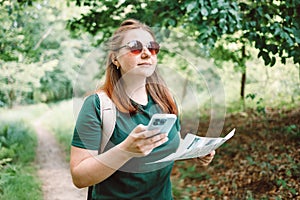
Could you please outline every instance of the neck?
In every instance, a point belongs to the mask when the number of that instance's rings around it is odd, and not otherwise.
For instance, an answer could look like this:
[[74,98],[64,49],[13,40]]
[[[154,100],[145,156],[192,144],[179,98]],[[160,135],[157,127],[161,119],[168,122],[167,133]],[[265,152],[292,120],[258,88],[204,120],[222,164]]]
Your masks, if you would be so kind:
[[146,105],[148,102],[148,100],[146,88],[146,77],[142,76],[134,76],[134,77],[126,75],[122,77],[124,81],[125,85],[125,91],[129,98],[133,100],[137,103],[139,104]]

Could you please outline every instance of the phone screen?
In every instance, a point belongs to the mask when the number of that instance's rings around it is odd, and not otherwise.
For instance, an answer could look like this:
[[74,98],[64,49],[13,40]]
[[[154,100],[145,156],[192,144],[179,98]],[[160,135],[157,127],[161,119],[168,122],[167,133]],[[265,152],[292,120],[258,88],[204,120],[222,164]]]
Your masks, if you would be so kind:
[[172,114],[157,114],[153,115],[148,125],[148,130],[160,129],[159,133],[167,133],[167,135],[173,126],[177,118],[176,115]]

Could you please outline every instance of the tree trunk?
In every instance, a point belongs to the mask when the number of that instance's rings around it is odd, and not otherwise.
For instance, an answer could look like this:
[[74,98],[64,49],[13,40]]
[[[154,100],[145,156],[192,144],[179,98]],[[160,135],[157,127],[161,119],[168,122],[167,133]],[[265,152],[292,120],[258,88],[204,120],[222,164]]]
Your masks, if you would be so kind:
[[241,85],[241,89],[240,94],[241,100],[243,104],[243,108],[245,111],[245,92],[246,76],[246,65],[244,61],[245,61],[246,57],[245,44],[242,48],[242,54],[243,66],[241,66],[243,70],[242,72]]
[[241,85],[241,89],[240,93],[241,99],[243,103],[243,104],[245,108],[245,90],[246,76],[246,67],[243,73],[242,72]]
[[13,107],[13,103],[15,99],[15,94],[14,90],[10,90],[8,94],[8,107],[11,109]]

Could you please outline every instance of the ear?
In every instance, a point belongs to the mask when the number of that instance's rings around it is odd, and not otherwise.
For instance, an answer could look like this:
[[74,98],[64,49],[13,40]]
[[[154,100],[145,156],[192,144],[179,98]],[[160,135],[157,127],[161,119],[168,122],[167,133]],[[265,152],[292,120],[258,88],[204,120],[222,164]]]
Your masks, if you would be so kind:
[[118,68],[120,65],[117,59],[115,58],[116,59],[112,60],[113,64],[117,66]]

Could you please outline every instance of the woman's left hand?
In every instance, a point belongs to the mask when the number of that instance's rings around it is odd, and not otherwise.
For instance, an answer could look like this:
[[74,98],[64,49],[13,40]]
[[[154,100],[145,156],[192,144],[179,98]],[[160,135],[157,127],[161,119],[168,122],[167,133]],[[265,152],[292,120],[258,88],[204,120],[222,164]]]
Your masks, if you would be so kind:
[[215,150],[214,149],[211,153],[203,157],[200,157],[197,159],[199,163],[203,166],[206,166],[210,164],[213,159],[215,154]]

